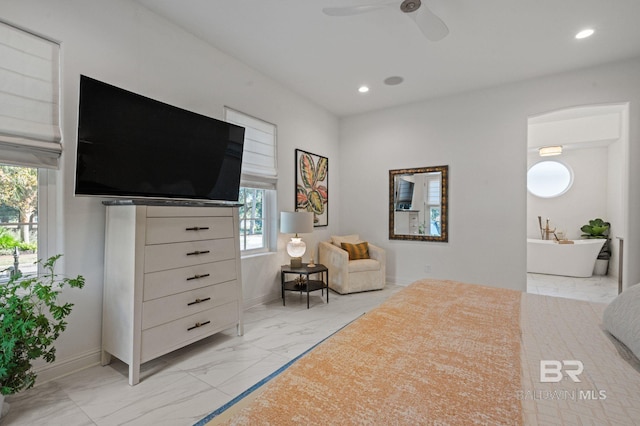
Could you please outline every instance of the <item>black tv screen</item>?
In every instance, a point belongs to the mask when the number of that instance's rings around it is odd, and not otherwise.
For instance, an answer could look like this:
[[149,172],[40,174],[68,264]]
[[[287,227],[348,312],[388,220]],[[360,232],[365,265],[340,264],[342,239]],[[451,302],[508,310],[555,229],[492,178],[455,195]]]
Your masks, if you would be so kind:
[[244,128],[157,101],[82,75],[80,81],[77,154],[75,188],[76,195],[87,195],[132,198],[238,201],[244,138]]

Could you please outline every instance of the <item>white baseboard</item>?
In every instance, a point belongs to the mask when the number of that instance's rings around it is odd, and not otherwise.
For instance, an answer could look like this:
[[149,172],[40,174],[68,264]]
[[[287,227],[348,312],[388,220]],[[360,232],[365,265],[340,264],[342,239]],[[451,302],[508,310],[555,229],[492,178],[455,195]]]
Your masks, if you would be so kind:
[[51,364],[47,364],[34,368],[37,375],[36,386],[40,385],[87,368],[99,365],[101,360],[101,349],[91,351],[63,360],[58,360]]
[[281,292],[273,292],[273,293],[261,296],[256,298],[248,299],[243,300],[243,309],[245,310],[254,306],[268,303],[281,298]]
[[386,283],[388,284],[392,284],[401,286],[405,286],[405,287],[416,281],[416,279],[407,279],[400,277],[401,278],[395,277],[387,277],[386,279]]

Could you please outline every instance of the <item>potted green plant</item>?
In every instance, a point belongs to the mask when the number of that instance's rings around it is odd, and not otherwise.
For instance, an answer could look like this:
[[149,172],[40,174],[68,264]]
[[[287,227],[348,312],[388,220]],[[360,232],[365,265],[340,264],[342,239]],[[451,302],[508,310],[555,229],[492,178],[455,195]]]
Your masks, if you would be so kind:
[[6,412],[4,397],[32,387],[36,379],[36,374],[32,368],[32,361],[41,358],[48,363],[54,362],[56,350],[53,343],[66,328],[65,318],[70,314],[73,304],[57,302],[63,287],[82,288],[86,280],[80,275],[75,278],[61,278],[54,273],[55,264],[61,255],[51,257],[42,264],[43,274],[23,277],[19,274],[12,276],[6,284],[0,284],[0,400],[0,412]]
[[594,272],[597,275],[606,275],[608,268],[608,264],[611,254],[608,235],[609,235],[610,223],[606,222],[599,218],[590,220],[588,224],[582,226],[581,231],[583,232],[582,237],[585,238],[606,239],[598,255]]

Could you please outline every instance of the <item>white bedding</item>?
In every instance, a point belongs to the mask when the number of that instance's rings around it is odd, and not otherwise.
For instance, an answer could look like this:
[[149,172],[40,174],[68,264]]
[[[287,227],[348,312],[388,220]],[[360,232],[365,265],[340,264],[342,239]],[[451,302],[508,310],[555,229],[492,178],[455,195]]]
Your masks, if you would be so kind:
[[[522,389],[518,396],[522,401],[525,425],[640,425],[640,361],[602,328],[602,315],[606,305],[545,296],[523,294],[521,309],[522,343],[521,347]],[[563,363],[562,378],[558,383],[557,362]],[[545,370],[541,373],[541,361],[545,361]],[[572,372],[580,382],[575,382],[570,376]],[[584,370],[578,374],[581,362]],[[543,374],[546,382],[540,381]]]

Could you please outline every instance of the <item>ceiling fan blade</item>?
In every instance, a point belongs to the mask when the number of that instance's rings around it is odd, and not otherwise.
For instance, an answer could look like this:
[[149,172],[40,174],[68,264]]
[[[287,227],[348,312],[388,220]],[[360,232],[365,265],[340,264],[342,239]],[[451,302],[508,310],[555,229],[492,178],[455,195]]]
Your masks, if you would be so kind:
[[345,7],[328,7],[322,9],[323,13],[329,16],[348,16],[360,14],[388,7],[391,5],[389,4],[379,4],[375,5],[364,5]]
[[426,38],[431,41],[438,41],[449,35],[449,30],[446,24],[425,5],[423,4],[417,11],[406,14],[413,19]]

